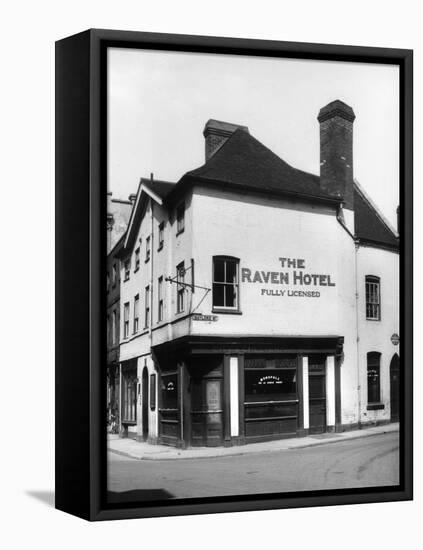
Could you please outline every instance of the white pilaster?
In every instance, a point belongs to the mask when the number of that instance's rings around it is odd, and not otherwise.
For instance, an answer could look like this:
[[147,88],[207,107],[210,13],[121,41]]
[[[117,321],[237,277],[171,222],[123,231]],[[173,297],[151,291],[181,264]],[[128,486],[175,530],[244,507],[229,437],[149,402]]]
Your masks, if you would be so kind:
[[335,356],[328,356],[326,360],[326,406],[327,426],[335,426]]
[[230,357],[229,371],[230,377],[230,416],[231,436],[239,436],[239,392],[238,385],[239,381],[238,374],[238,357]]
[[303,413],[304,429],[309,429],[309,378],[308,357],[303,355],[302,362],[303,386],[303,397],[302,395],[303,403]]

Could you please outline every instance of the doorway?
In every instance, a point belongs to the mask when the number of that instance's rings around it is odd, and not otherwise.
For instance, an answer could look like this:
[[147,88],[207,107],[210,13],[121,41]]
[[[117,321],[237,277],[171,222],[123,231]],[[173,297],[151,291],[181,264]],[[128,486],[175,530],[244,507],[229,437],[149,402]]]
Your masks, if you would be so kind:
[[190,381],[191,417],[191,446],[221,446],[223,442],[223,384],[221,360],[211,360],[205,358],[198,360],[191,365]]
[[395,422],[399,421],[400,381],[400,367],[399,356],[395,353],[391,360],[390,367],[390,395],[391,417],[391,422]]
[[148,417],[148,406],[149,382],[148,371],[147,367],[144,367],[142,377],[142,432],[144,442],[148,439],[149,426]]
[[315,358],[309,357],[309,433],[316,434],[326,432],[326,394],[325,357],[319,357]]

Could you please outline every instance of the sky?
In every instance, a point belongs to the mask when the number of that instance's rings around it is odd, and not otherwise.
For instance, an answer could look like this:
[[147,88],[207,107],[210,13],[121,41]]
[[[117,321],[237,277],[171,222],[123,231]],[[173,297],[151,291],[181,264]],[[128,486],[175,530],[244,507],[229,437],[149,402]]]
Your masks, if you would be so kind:
[[177,182],[185,172],[204,165],[204,142],[203,131],[206,121],[212,118],[247,126],[251,134],[293,167],[319,175],[320,159],[318,113],[321,107],[338,98],[353,107],[356,117],[354,124],[354,176],[392,226],[396,229],[396,209],[399,199],[399,70],[397,66],[372,64],[289,59],[108,48],[108,187],[115,198],[126,198],[137,190],[140,178],[154,174],[154,178]]

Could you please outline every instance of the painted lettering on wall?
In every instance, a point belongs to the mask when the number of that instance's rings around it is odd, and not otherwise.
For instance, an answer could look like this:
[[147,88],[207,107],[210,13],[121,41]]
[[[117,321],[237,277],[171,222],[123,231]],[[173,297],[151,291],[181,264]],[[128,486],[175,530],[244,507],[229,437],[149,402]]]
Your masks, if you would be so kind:
[[[331,287],[337,286],[330,274],[315,273],[307,269],[306,263],[305,259],[281,257],[278,260],[283,271],[269,271],[253,269],[246,267],[241,268],[241,282],[246,283],[253,283],[277,285],[292,286]],[[320,297],[320,291],[303,291],[288,289],[283,289],[261,288],[261,295],[273,296],[306,297],[315,298]]]

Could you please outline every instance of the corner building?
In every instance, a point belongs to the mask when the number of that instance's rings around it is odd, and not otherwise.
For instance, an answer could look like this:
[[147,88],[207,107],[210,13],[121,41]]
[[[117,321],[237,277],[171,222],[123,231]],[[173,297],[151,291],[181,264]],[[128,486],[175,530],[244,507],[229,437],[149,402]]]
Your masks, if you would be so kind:
[[356,429],[362,425],[398,421],[399,238],[353,176],[353,127],[355,116],[351,107],[338,100],[321,109],[319,116],[321,151],[321,174],[316,176],[291,167],[252,136],[247,127],[209,119],[204,129],[206,164],[184,175],[176,184],[142,178],[121,252],[120,413],[121,435],[178,446],[224,446],[316,433]]

